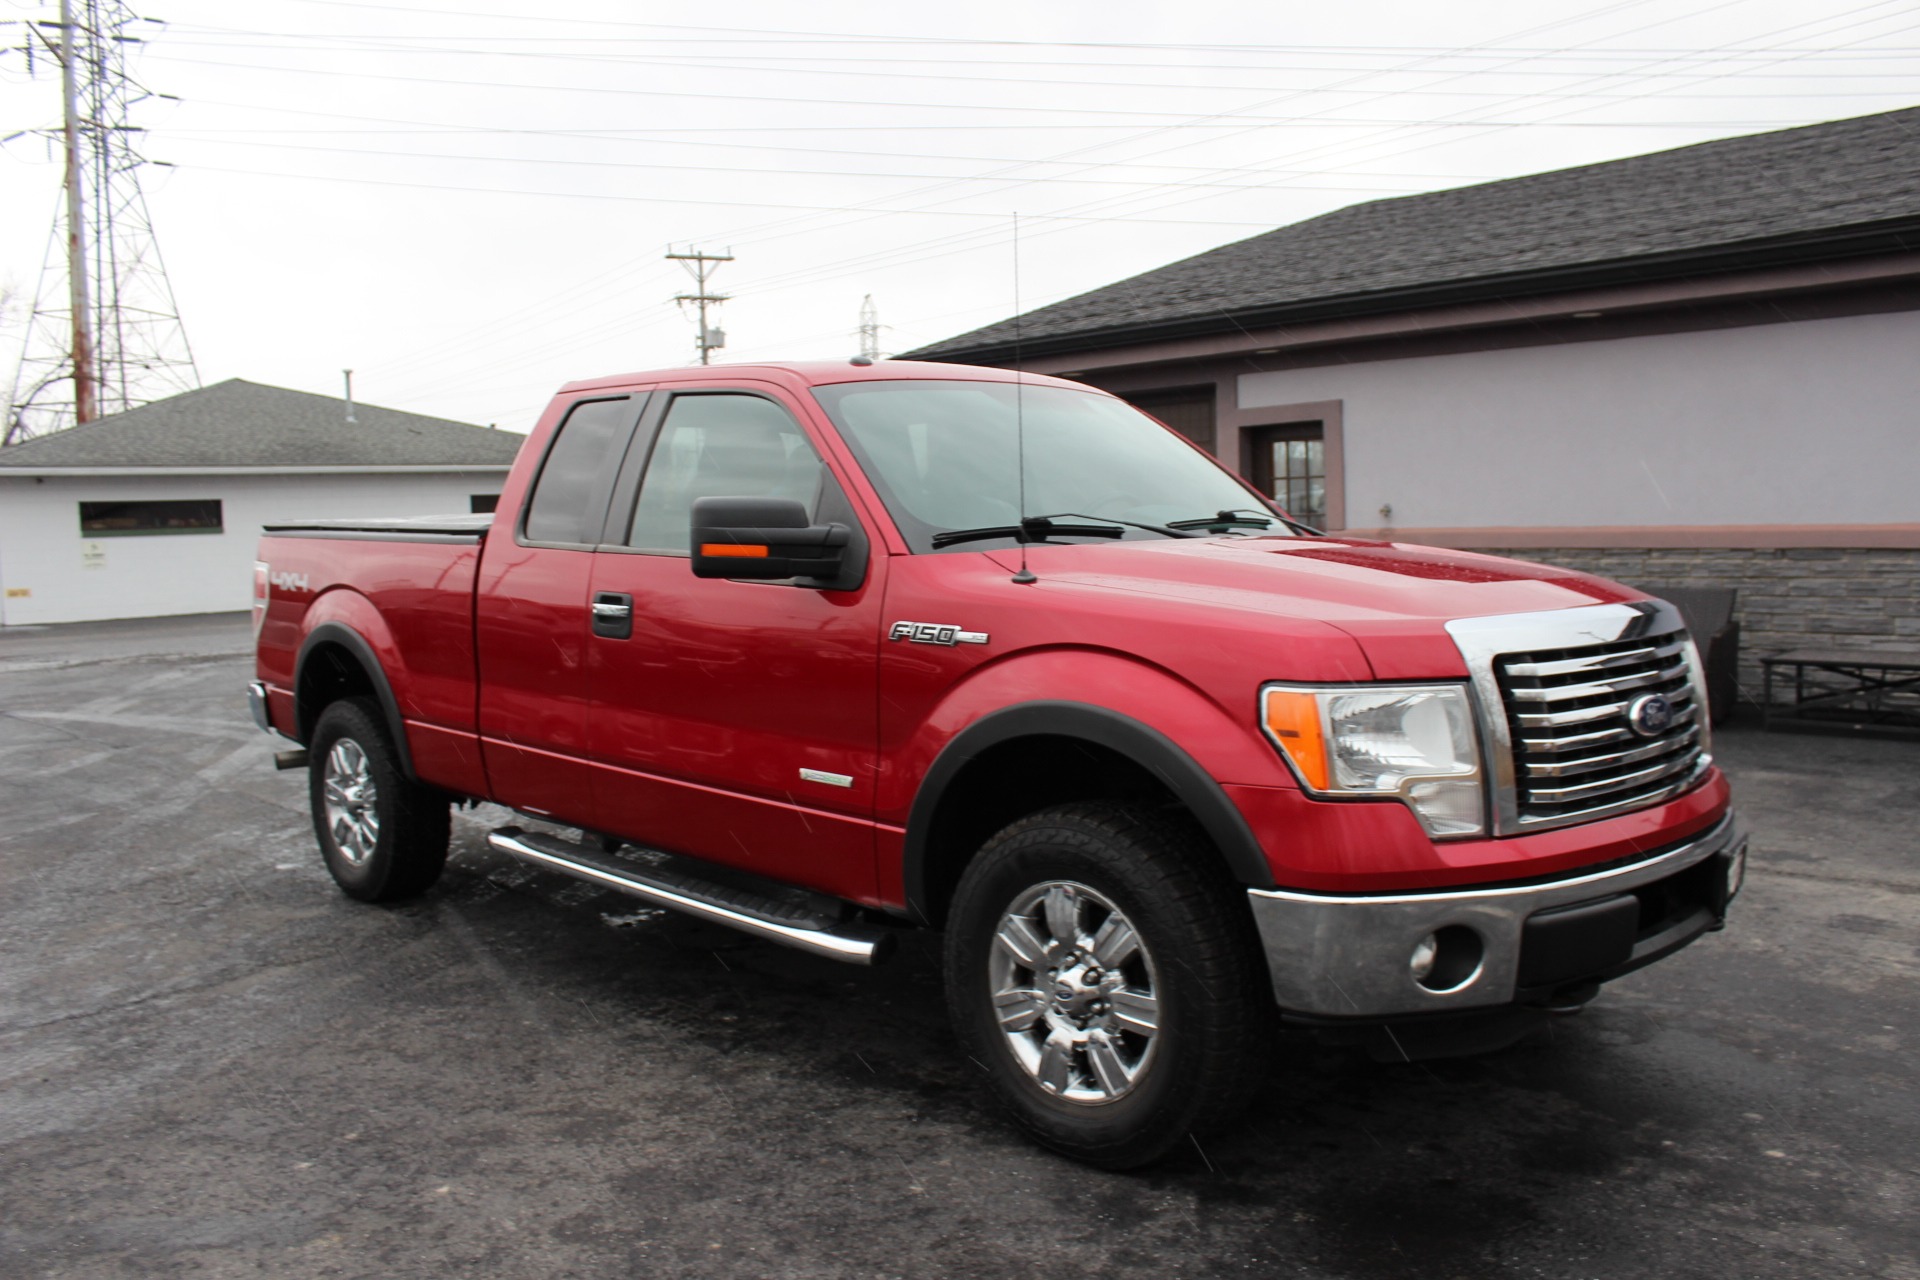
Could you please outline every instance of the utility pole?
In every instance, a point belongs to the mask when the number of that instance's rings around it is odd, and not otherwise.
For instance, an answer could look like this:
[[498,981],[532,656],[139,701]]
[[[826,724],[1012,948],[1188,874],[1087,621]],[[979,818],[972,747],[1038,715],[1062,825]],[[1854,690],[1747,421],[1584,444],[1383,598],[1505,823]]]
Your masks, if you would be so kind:
[[139,169],[149,162],[136,150],[141,128],[131,123],[132,107],[154,96],[131,78],[127,52],[145,42],[136,32],[142,22],[123,0],[60,0],[57,21],[24,21],[25,42],[1,53],[23,53],[29,77],[48,56],[59,64],[62,116],[59,126],[25,130],[2,141],[36,133],[58,144],[65,160],[64,188],[0,433],[0,444],[12,444],[199,386],[198,373],[164,268],[140,184]]
[[734,261],[731,249],[725,254],[710,254],[690,248],[687,252],[669,252],[665,259],[681,262],[696,280],[697,293],[677,295],[674,300],[682,306],[696,304],[699,325],[696,345],[702,365],[709,365],[711,352],[725,346],[725,332],[709,324],[709,308],[729,300],[729,296],[711,293],[707,284],[720,263]]
[[80,156],[74,28],[70,0],[60,0],[60,26],[63,33],[61,63],[65,165],[65,195],[67,214],[67,253],[71,315],[71,359],[76,423],[86,423],[98,416],[94,388],[92,319],[87,277],[85,219]]
[[876,307],[870,294],[864,297],[860,312],[860,323],[857,333],[859,341],[859,355],[870,362],[879,358],[880,352],[879,344],[880,326]]

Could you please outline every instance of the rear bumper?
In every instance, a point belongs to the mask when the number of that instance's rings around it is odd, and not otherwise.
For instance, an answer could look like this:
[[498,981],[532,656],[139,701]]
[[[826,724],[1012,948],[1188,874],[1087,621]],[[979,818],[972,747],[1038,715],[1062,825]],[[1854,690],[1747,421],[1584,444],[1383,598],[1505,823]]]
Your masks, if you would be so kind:
[[[1747,836],[1732,813],[1705,833],[1626,865],[1518,885],[1361,896],[1248,889],[1279,1006],[1289,1012],[1332,1018],[1379,1018],[1469,1010],[1531,1000],[1552,1001],[1554,992],[1619,976],[1670,953],[1719,925],[1744,870]],[[1423,985],[1410,967],[1415,948],[1430,935],[1440,936],[1439,957]]]
[[271,719],[268,703],[268,688],[263,682],[257,680],[249,683],[247,690],[250,713],[255,724],[264,732],[271,733],[275,732]]

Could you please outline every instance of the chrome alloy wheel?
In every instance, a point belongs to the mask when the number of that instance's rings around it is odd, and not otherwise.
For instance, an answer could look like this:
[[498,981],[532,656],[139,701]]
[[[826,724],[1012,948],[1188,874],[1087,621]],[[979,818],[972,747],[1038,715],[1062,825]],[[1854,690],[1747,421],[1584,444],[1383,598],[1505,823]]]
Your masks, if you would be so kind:
[[330,749],[324,767],[323,784],[326,825],[340,853],[350,865],[360,866],[373,854],[379,835],[379,819],[376,807],[377,793],[365,751],[352,738],[340,738]]
[[1114,1101],[1132,1091],[1152,1060],[1159,1017],[1157,977],[1153,960],[1126,915],[1098,892],[1073,881],[1052,881],[1030,887],[1012,903],[999,922],[988,966],[998,1024],[1014,1057],[1046,1092],[1073,1102],[1097,1105]]

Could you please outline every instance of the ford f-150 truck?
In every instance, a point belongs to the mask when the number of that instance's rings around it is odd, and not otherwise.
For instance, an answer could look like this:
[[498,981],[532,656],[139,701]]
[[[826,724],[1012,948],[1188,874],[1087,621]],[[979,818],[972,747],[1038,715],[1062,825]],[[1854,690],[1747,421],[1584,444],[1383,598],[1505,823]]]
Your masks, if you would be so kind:
[[326,864],[345,893],[374,902],[425,892],[442,872],[453,803],[489,801],[536,820],[492,831],[492,849],[785,945],[853,963],[878,962],[903,926],[944,930],[945,984],[958,1036],[1022,1127],[1052,1148],[1106,1167],[1138,1166],[1231,1113],[1269,1074],[1288,1030],[1346,1039],[1407,1057],[1495,1045],[1722,924],[1747,848],[1712,756],[1700,659],[1672,605],[1589,575],[1481,555],[1322,535],[1298,523],[1199,449],[1114,396],[1069,381],[978,367],[856,362],[685,369],[568,384],[529,435],[492,516],[270,526],[256,566],[257,722],[298,744],[281,762],[308,766],[313,823]]

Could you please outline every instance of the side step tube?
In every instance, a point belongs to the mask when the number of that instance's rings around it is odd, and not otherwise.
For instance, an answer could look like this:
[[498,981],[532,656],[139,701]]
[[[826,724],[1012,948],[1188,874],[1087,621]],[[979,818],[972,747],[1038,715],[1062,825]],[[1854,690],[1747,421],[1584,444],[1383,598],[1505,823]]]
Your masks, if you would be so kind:
[[487,839],[490,848],[571,876],[793,948],[847,963],[873,965],[887,958],[896,943],[892,933],[846,922],[816,927],[773,920],[694,897],[671,885],[650,880],[642,868],[610,858],[602,859],[558,841],[528,834],[509,826],[490,833]]

